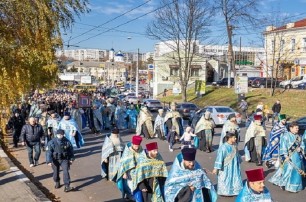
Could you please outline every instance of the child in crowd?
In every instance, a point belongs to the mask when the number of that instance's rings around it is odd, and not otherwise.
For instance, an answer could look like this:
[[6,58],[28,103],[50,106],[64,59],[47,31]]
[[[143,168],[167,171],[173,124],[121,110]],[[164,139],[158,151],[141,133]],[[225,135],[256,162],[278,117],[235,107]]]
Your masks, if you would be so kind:
[[171,131],[168,132],[167,136],[167,140],[169,144],[169,151],[172,152],[173,152],[173,146],[178,138],[178,135],[176,131],[176,127],[174,126],[172,126]]
[[193,134],[192,129],[189,125],[185,130],[185,131],[181,138],[180,137],[180,142],[181,140],[183,145],[182,148],[187,147],[189,147],[193,144],[191,143],[192,137],[197,137],[195,136],[197,135]]

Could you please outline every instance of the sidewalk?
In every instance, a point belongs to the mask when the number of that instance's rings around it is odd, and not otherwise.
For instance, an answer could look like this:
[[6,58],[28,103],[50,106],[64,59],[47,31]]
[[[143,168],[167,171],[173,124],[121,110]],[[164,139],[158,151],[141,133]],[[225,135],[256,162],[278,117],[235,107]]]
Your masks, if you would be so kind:
[[8,157],[5,153],[0,144],[0,157],[4,160],[9,164],[9,168],[8,169],[4,171],[0,171],[0,201],[4,201],[25,202],[49,202],[50,200],[31,182],[13,163]]

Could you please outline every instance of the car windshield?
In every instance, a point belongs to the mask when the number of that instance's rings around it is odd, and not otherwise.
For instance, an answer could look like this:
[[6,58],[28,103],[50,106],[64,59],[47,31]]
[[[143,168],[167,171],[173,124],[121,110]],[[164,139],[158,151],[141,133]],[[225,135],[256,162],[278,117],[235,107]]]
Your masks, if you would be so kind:
[[192,104],[182,104],[182,107],[185,108],[189,108],[193,109],[197,108],[196,105]]
[[300,76],[293,78],[292,81],[297,81],[302,80],[302,77]]
[[234,112],[234,110],[230,108],[224,107],[217,107],[219,108],[215,108],[218,113],[227,113]]
[[156,105],[161,103],[158,101],[151,101],[148,103],[152,104],[156,104]]

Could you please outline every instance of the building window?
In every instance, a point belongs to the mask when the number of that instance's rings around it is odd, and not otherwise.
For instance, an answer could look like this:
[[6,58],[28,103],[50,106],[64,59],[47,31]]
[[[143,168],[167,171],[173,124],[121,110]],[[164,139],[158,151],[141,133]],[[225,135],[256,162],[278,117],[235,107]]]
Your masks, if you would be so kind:
[[295,39],[291,39],[291,52],[294,52],[295,50]]
[[273,53],[275,50],[275,41],[273,39],[271,42],[271,49]]
[[280,45],[280,51],[283,52],[284,50],[285,40],[281,40]]
[[179,76],[179,67],[176,65],[169,65],[170,69],[170,76]]
[[192,70],[191,68],[191,77],[199,77],[199,70],[201,70],[197,68],[193,68]]
[[303,52],[306,52],[306,38],[303,38],[303,46],[302,44],[303,48],[303,50],[302,48]]

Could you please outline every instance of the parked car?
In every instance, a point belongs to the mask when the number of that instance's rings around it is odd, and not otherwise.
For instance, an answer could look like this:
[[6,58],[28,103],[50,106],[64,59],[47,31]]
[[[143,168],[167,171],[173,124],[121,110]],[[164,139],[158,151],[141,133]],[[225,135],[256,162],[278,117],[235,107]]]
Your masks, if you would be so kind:
[[126,101],[130,103],[137,104],[139,100],[140,102],[141,100],[142,99],[135,96],[126,96],[125,98],[125,102]]
[[204,114],[206,110],[206,108],[202,109],[200,109],[193,114],[192,115],[190,118],[189,125],[193,128],[195,128],[197,123],[199,120]]
[[268,88],[271,87],[272,80],[273,80],[273,84],[274,86],[276,82],[276,87],[279,87],[279,85],[281,81],[279,80],[274,79],[270,78],[257,78],[255,79],[254,79],[251,86],[254,88],[265,88],[267,86]]
[[258,78],[261,78],[259,77],[248,77],[248,86],[251,86],[253,81]]
[[298,87],[296,88],[301,89],[305,90],[306,88],[306,82],[305,82],[298,84]]
[[144,98],[143,103],[146,102],[146,104],[147,108],[151,111],[157,111],[159,109],[163,109],[162,103],[158,100],[154,99],[145,99]]
[[239,125],[241,122],[241,114],[237,112],[233,109],[227,106],[208,106],[195,113],[195,116],[192,118],[191,125],[194,127],[203,114],[207,111],[211,112],[211,116],[216,126],[217,125],[223,125],[226,121],[229,115],[233,113],[235,113],[237,122]]
[[[294,120],[298,123],[299,129],[298,134],[303,135],[306,129],[306,116],[304,117],[302,117],[296,120]],[[287,122],[287,128],[289,131],[289,128],[290,122]]]
[[306,82],[306,74],[299,76],[293,78],[289,80],[283,81],[280,83],[280,87],[288,89],[291,88],[297,88],[299,84],[304,83]]
[[194,114],[199,109],[198,106],[193,103],[187,102],[183,102],[185,103],[178,103],[176,107],[177,109],[181,114],[183,118],[184,119],[188,119],[193,116],[191,115]]
[[[213,85],[222,86],[227,86],[228,84],[228,78],[222,78],[222,79],[216,82],[213,82]],[[230,78],[230,85],[233,86],[234,84],[234,78]]]

